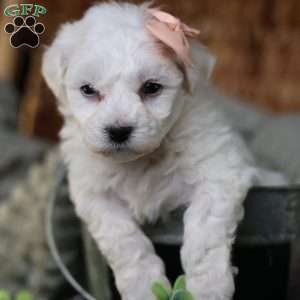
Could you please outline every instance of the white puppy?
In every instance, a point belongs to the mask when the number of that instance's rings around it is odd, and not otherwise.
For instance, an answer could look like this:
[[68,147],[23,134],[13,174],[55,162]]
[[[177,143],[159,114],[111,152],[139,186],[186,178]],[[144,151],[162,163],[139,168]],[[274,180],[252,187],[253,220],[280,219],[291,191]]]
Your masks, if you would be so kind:
[[147,5],[109,3],[97,5],[91,8],[80,21],[63,25],[52,45],[46,51],[43,61],[43,73],[47,82],[58,99],[60,110],[66,120],[61,132],[63,156],[68,166],[71,196],[79,216],[83,219],[114,272],[117,286],[124,300],[149,300],[153,298],[150,287],[154,281],[161,280],[168,284],[163,263],[156,254],[150,240],[143,233],[139,226],[145,221],[154,221],[181,206],[187,207],[184,219],[184,234],[181,255],[188,286],[196,300],[228,300],[233,296],[234,288],[231,260],[231,248],[234,241],[236,228],[243,215],[243,201],[256,176],[256,170],[244,144],[217,109],[218,97],[206,83],[215,60],[199,44],[191,41],[191,58],[195,65],[182,65],[176,56],[162,46],[146,28],[145,24],[150,17]]

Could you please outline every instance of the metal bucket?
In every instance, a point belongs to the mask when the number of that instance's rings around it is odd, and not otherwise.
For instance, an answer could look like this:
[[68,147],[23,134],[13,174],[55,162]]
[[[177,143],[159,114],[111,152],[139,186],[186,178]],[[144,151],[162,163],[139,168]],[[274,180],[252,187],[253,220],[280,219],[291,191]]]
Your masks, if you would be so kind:
[[[245,217],[238,229],[237,240],[237,244],[245,246],[277,244],[281,244],[295,241],[297,252],[292,254],[292,260],[300,258],[300,250],[298,241],[300,230],[300,186],[291,186],[289,187],[280,187],[276,188],[260,187],[251,189],[245,201]],[[65,209],[61,199],[63,194],[67,199],[67,184],[66,175],[63,167],[60,167],[58,173],[58,180],[53,192],[50,197],[47,215],[47,234],[49,246],[56,263],[67,280],[81,296],[88,300],[111,300],[112,296],[109,283],[108,268],[100,252],[86,230],[82,231],[86,254],[86,261],[88,272],[91,293],[77,282],[74,275],[68,269],[62,259],[63,254],[58,251],[53,219],[54,221],[56,214],[65,215],[61,212]],[[182,234],[183,230],[182,221],[183,210],[178,210],[173,213],[168,223],[159,222],[155,225],[144,225],[144,231],[154,243],[169,245],[180,245],[182,240]],[[300,271],[296,269],[291,268],[290,281],[300,277]],[[65,217],[70,218],[76,218],[73,208],[73,216],[70,216],[70,210],[66,211]]]

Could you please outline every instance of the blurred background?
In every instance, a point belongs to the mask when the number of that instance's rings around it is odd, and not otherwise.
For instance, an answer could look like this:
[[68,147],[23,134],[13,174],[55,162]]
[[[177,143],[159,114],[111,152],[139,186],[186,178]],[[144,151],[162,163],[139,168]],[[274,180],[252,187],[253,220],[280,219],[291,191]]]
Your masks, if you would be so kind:
[[[214,83],[226,93],[236,95],[245,101],[251,102],[258,106],[276,113],[300,110],[300,91],[299,87],[300,69],[299,55],[300,51],[300,2],[296,0],[228,0],[224,1],[214,0],[207,1],[201,0],[166,0],[155,2],[165,9],[177,15],[187,23],[201,30],[200,40],[204,43],[217,58],[217,64],[213,76]],[[45,24],[46,30],[41,36],[41,46],[36,49],[12,49],[9,43],[9,36],[2,29],[0,35],[0,81],[8,82],[16,86],[20,95],[18,103],[18,128],[24,133],[31,136],[38,136],[49,139],[55,139],[60,122],[54,107],[53,95],[46,88],[40,74],[40,59],[44,46],[50,43],[57,29],[63,22],[78,19],[95,0],[73,0],[61,1],[57,0],[47,1],[41,0],[37,2],[46,7],[48,11],[45,16],[41,16],[39,21]],[[1,15],[1,28],[8,22],[10,18]],[[19,1],[2,1],[2,7]]]
[[[44,222],[46,211],[46,200],[55,179],[55,167],[59,159],[55,149],[62,121],[56,109],[54,96],[46,86],[40,72],[41,57],[45,48],[53,39],[57,30],[62,23],[79,19],[88,7],[98,1],[92,0],[52,0],[24,1],[0,0],[2,11],[10,4],[35,3],[45,6],[48,12],[37,19],[45,25],[45,31],[40,37],[40,46],[34,49],[24,46],[17,49],[11,47],[9,40],[10,36],[2,28],[14,18],[0,15],[0,239],[0,288],[17,291],[21,288],[27,288],[35,295],[35,299],[78,299],[73,290],[63,289],[65,283],[49,253],[45,237]],[[300,0],[162,0],[154,2],[165,10],[178,16],[187,24],[201,30],[200,41],[218,58],[212,79],[216,87],[225,94],[234,96],[241,103],[252,106],[268,115],[281,116],[300,113]],[[284,299],[288,271],[287,264],[282,262],[290,257],[290,246],[282,245],[276,249],[271,247],[263,248],[241,249],[235,259],[239,265],[243,265],[246,271],[255,259],[261,266],[255,286],[264,290],[259,296],[248,289],[248,299],[255,296],[255,300]],[[71,258],[68,262],[77,261],[80,253],[67,252],[81,245],[77,239],[66,251]],[[299,265],[292,268],[294,279],[300,274],[300,245],[295,251]],[[292,283],[294,290],[294,300],[300,297],[300,284],[295,279]],[[64,226],[63,237],[70,236],[68,226]],[[77,263],[73,270],[83,270]],[[241,280],[241,286],[248,284]],[[138,4],[143,1],[130,1]],[[169,256],[169,250],[163,250]],[[299,175],[300,161],[297,168]],[[264,280],[271,276],[269,281]]]

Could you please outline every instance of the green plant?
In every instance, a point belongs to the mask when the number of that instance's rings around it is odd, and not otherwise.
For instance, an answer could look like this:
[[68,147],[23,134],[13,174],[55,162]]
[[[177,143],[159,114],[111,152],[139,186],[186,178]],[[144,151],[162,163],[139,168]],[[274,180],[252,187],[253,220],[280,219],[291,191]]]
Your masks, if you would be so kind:
[[194,300],[192,295],[186,288],[185,279],[184,275],[180,275],[176,280],[171,291],[168,290],[162,283],[158,282],[154,282],[152,286],[152,291],[155,296],[157,300]]
[[[15,298],[15,300],[31,300],[33,299],[30,293],[24,290],[25,291],[22,291],[18,292]],[[8,291],[2,289],[1,291],[0,289],[0,300],[11,300],[13,299],[11,295]]]
[[18,293],[16,297],[16,300],[32,300],[32,297],[30,293],[26,291],[22,291]]
[[0,300],[11,300],[11,297],[9,293],[5,290],[0,290]]

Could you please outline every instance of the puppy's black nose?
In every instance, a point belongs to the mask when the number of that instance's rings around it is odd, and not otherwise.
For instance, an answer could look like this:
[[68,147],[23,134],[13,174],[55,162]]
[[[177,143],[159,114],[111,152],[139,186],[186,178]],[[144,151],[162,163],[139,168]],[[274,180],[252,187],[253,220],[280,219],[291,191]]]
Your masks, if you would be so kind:
[[120,144],[126,142],[129,138],[133,130],[133,127],[129,126],[124,126],[120,127],[108,127],[104,130],[107,132],[109,139],[113,142]]

